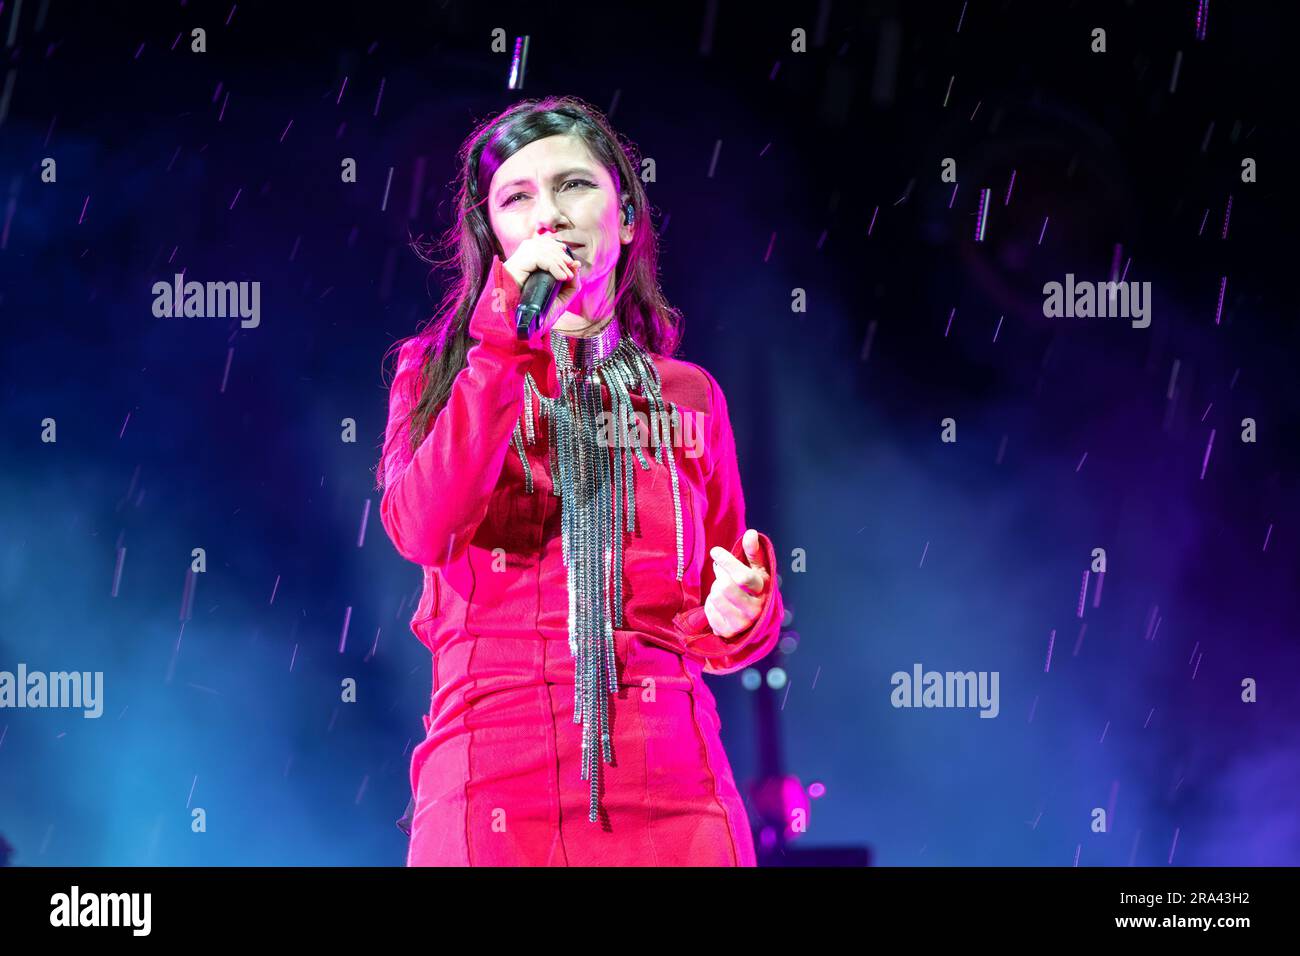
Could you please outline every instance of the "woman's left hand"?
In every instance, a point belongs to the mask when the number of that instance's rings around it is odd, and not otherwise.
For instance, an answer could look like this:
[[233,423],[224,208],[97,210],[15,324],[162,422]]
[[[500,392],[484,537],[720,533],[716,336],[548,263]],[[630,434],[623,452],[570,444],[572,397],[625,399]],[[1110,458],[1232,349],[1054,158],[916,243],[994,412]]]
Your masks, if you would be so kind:
[[728,638],[746,629],[757,619],[763,604],[763,595],[768,587],[770,576],[765,566],[758,533],[753,529],[747,529],[742,538],[742,546],[749,563],[742,563],[729,551],[720,547],[712,547],[710,554],[714,561],[715,578],[711,590],[704,603],[705,614],[712,629],[719,637]]

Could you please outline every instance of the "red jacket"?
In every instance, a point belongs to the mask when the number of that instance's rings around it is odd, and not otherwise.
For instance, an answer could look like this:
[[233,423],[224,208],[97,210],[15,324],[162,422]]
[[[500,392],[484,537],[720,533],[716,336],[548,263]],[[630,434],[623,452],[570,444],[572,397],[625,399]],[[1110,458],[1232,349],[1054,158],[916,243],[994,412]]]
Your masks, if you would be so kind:
[[[552,494],[546,426],[537,427],[537,443],[525,445],[535,490],[526,495],[521,462],[510,440],[523,408],[527,371],[546,395],[556,393],[555,363],[550,350],[516,338],[512,322],[520,288],[496,258],[468,329],[477,340],[421,447],[410,454],[407,415],[417,397],[425,338],[402,347],[390,396],[380,520],[401,555],[423,567],[424,590],[410,627],[434,655],[433,696],[425,722],[429,735],[413,754],[411,777],[417,800],[411,862],[574,862],[600,830],[576,810],[558,827],[571,782],[576,808],[583,805],[576,754],[569,768],[555,754],[577,742],[581,728],[571,723],[573,666],[569,651],[567,578],[561,555],[559,498]],[[610,813],[617,814],[620,781],[639,808],[656,805],[655,826],[625,818],[620,839],[605,835],[603,861],[614,844],[634,855],[685,853],[685,863],[699,855],[699,821],[720,808],[733,862],[752,863],[746,820],[719,741],[715,702],[698,673],[727,674],[755,663],[775,647],[783,615],[773,545],[765,533],[759,536],[770,580],[759,616],[747,630],[726,640],[713,633],[702,607],[714,579],[709,549],[718,544],[746,562],[741,540],[747,524],[732,429],[722,389],[702,367],[682,360],[654,355],[664,396],[698,427],[694,445],[676,447],[686,569],[676,581],[675,521],[669,474],[647,451],[650,471],[636,467],[636,532],[624,532],[624,626],[614,631],[620,688],[632,687],[638,713],[613,722],[615,752],[647,746],[647,762],[672,769],[662,780],[655,765],[636,772],[605,766]],[[483,809],[538,822],[538,833],[504,852],[488,817],[475,820],[475,795],[483,795]],[[707,803],[686,784],[694,768],[653,740],[661,732],[664,742],[689,740],[712,781]],[[548,794],[528,802],[518,780],[498,780],[492,767],[526,769],[531,757],[549,782]],[[643,708],[648,686],[651,696],[680,692],[681,726],[654,724],[674,707]],[[516,734],[495,752],[477,723],[493,713]],[[673,816],[698,828],[680,847],[668,840]],[[550,736],[529,753],[528,728],[546,727]],[[634,410],[647,413],[644,397],[633,394]],[[417,843],[439,846],[419,858]]]

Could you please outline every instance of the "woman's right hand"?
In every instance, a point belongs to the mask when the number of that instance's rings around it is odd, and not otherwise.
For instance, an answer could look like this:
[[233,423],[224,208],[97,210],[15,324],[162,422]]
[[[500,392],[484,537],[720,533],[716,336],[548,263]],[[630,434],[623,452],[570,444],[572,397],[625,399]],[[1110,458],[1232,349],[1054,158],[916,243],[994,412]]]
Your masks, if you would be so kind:
[[547,333],[563,313],[582,285],[580,270],[585,264],[575,257],[571,256],[564,245],[552,235],[542,234],[523,240],[509,258],[502,264],[521,289],[529,276],[536,271],[545,270],[555,277],[559,283],[551,312],[543,318],[538,335]]

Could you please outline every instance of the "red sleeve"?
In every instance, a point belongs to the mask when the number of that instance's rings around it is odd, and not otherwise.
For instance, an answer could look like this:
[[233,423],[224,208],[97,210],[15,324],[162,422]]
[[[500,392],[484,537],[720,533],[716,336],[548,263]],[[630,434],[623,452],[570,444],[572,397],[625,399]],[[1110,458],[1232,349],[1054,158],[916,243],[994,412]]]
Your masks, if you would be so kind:
[[513,315],[521,294],[519,286],[496,257],[469,323],[469,334],[480,341],[467,352],[467,364],[455,378],[448,398],[419,448],[411,456],[406,421],[417,396],[424,347],[416,340],[402,348],[389,399],[389,416],[385,439],[384,486],[380,509],[382,523],[399,554],[423,566],[443,566],[461,556],[486,515],[489,500],[509,452],[512,433],[523,406],[525,373],[533,346],[516,338]]
[[[706,617],[703,605],[676,614],[673,623],[690,656],[702,661],[706,673],[727,674],[751,665],[768,654],[778,641],[784,610],[777,583],[777,562],[773,544],[766,534],[759,532],[759,541],[769,578],[759,615],[748,628],[728,638],[716,635]],[[713,563],[707,552],[714,546],[721,546],[746,563],[742,540],[746,527],[744,498],[739,474],[734,437],[724,393],[715,380],[709,376],[712,393],[710,444],[711,471],[706,481],[708,507],[705,519],[705,561],[701,581],[702,600],[707,598],[714,582]]]

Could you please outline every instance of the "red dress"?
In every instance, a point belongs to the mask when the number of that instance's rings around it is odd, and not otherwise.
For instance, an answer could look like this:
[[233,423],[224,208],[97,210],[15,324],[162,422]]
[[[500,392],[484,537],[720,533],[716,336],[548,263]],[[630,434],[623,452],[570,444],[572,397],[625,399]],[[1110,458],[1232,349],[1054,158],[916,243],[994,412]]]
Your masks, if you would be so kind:
[[[756,865],[748,819],[720,739],[720,723],[713,696],[700,673],[728,674],[758,661],[775,647],[783,615],[772,542],[759,534],[770,580],[759,616],[748,629],[726,640],[714,634],[701,605],[714,580],[709,549],[720,544],[743,561],[744,504],[727,404],[717,381],[695,363],[654,355],[664,398],[699,426],[697,436],[672,449],[677,464],[685,557],[683,578],[677,581],[676,526],[668,465],[647,454],[651,470],[636,469],[636,531],[624,533],[624,621],[613,633],[619,689],[609,704],[614,762],[601,765],[600,820],[588,820],[588,781],[581,778],[581,725],[574,722],[574,665],[568,645],[568,590],[561,548],[560,498],[553,496],[546,428],[526,450],[535,490],[526,494],[521,462],[510,440],[524,404],[526,371],[546,394],[556,394],[556,369],[551,349],[518,341],[512,326],[520,289],[496,258],[468,329],[477,338],[442,410],[412,457],[405,421],[418,392],[424,341],[415,340],[402,347],[390,393],[381,520],[400,555],[423,566],[424,590],[410,629],[433,654],[432,694],[425,739],[413,750],[410,775],[415,804],[407,865]],[[633,393],[634,410],[647,414],[645,397]]]

